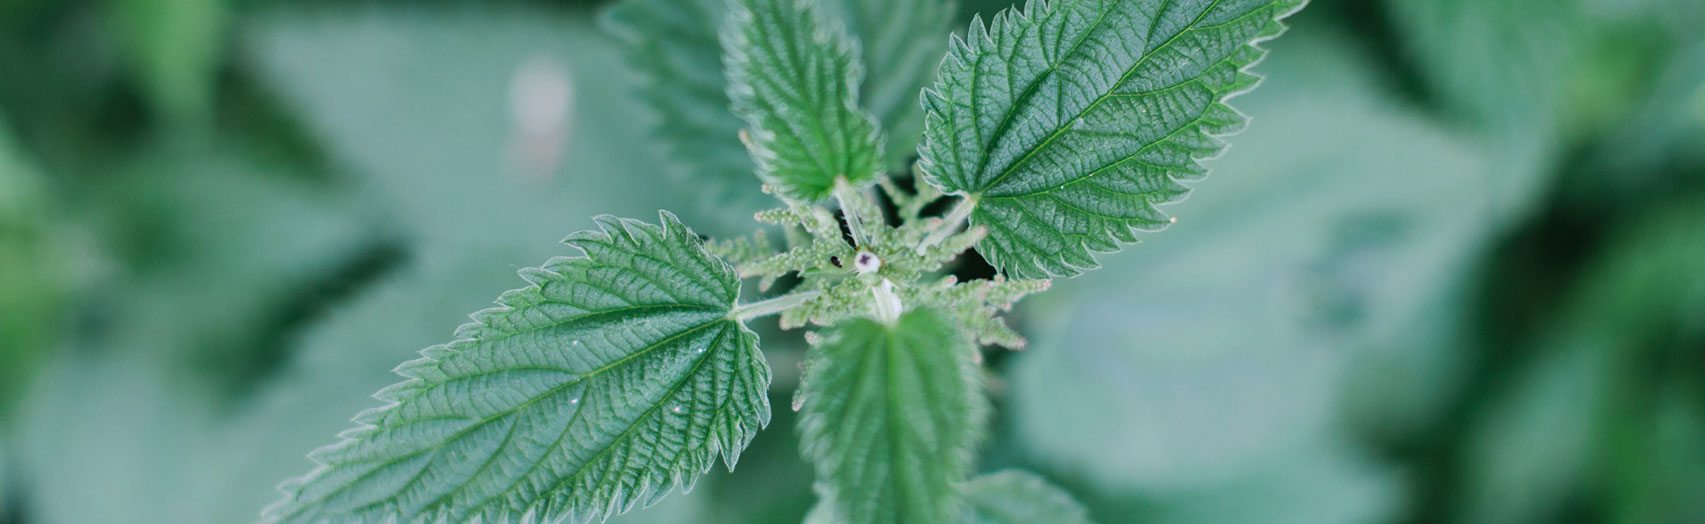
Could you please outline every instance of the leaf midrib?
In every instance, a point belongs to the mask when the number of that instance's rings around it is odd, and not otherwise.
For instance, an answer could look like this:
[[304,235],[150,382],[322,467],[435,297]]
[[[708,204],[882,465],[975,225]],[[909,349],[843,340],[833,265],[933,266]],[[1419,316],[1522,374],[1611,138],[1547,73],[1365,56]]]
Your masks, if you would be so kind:
[[[1230,21],[1212,26],[1197,27],[1198,23],[1216,8],[1224,0],[1213,0],[1207,7],[1182,29],[1160,45],[1144,53],[1112,86],[1107,92],[1102,94],[1065,122],[1074,122],[1100,106],[1122,85],[1129,81],[1131,77],[1157,54],[1168,48],[1185,35],[1200,29],[1217,27],[1237,21],[1268,8],[1274,5],[1270,2]],[[1072,128],[1068,124],[1058,128],[1041,142],[1031,148],[1017,161],[1010,165],[992,180],[982,185],[979,194],[995,186],[1032,160],[1040,151],[1053,143]],[[992,152],[992,143],[984,148],[986,152]],[[1020,106],[1014,105],[1014,112]]]
[[[1037,93],[1044,80],[1054,76],[1067,57],[1075,55],[1087,39],[1102,27],[1106,20],[1107,13],[1111,11],[1110,7],[1101,10],[1096,19],[1070,47],[1066,52],[1059,55],[1061,61],[1049,65],[1046,69],[1027,85],[1025,89],[1014,102],[1013,108],[1021,107]],[[1017,115],[1017,111],[1007,111],[1003,119],[996,127],[987,143],[982,146],[984,150],[975,169],[977,173],[984,172],[992,154],[993,144],[1005,136]],[[1005,65],[1010,69],[1013,61],[1007,58]],[[974,91],[971,96],[976,99]]]
[[[640,350],[604,366],[590,371],[512,407],[484,418],[433,445],[392,458],[368,472],[317,498],[323,500],[353,487],[371,477],[387,466],[428,453],[438,453],[446,443],[457,440],[476,430],[501,418],[507,417],[542,400],[559,394],[563,391],[665,346],[684,337],[698,332],[710,326],[729,321],[723,317],[715,317],[704,323],[685,330],[648,345]],[[353,509],[350,513],[354,513],[388,502],[383,500]],[[286,518],[301,514],[308,507],[300,504],[296,510],[284,516]],[[694,370],[713,353],[706,352],[695,364]],[[591,316],[587,315],[554,324],[560,325]],[[454,489],[463,489],[466,483]],[[355,461],[354,463],[362,463],[367,461]]]

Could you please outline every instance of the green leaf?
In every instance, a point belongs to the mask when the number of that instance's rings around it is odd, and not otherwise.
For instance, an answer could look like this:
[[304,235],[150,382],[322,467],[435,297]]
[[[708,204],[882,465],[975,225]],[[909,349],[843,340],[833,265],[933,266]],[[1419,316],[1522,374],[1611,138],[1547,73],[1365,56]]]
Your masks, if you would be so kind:
[[733,268],[705,252],[698,237],[665,211],[661,226],[606,216],[599,219],[602,230],[574,234],[565,242],[586,252],[584,257],[554,259],[542,267],[521,272],[532,286],[503,294],[497,308],[485,310],[457,331],[457,341],[423,350],[424,358],[403,364],[397,372],[409,379],[376,395],[391,404],[357,415],[358,427],[343,434],[344,440],[310,455],[323,466],[284,487],[288,497],[268,510],[269,521],[378,520],[400,516],[408,520],[583,520],[649,505],[675,487],[686,489],[721,456],[731,469],[740,451],[769,419],[769,371],[757,349],[755,335],[729,316],[739,294]]
[[817,465],[818,491],[836,523],[949,522],[960,509],[957,486],[967,475],[986,409],[974,360],[976,350],[947,316],[928,308],[905,313],[893,326],[866,319],[854,320],[830,330],[823,342],[808,355],[801,393],[804,402],[801,428],[804,453]]
[[[731,202],[753,212],[773,206],[773,199],[761,194],[752,182],[752,161],[735,136],[745,123],[731,112],[718,35],[727,8],[725,0],[623,0],[608,11],[604,26],[626,44],[629,62],[641,75],[639,94],[655,117],[651,128],[656,141],[699,195],[709,194],[705,204],[724,211]],[[861,99],[882,125],[889,140],[887,169],[903,171],[924,125],[917,94],[932,77],[945,49],[954,14],[952,2],[941,0],[834,0],[819,3],[826,15],[835,13],[861,47],[865,76]]]
[[1056,524],[1089,524],[1088,511],[1068,493],[1033,474],[1021,471],[1004,471],[981,476],[966,483],[962,489],[969,508],[965,522],[969,524],[1024,524],[1044,522]]
[[1199,178],[1207,171],[1198,161],[1218,155],[1225,147],[1220,137],[1240,130],[1247,120],[1225,101],[1256,86],[1259,78],[1244,70],[1265,55],[1258,43],[1283,33],[1281,19],[1301,8],[1305,0],[1185,0],[1162,2],[1131,0],[1032,0],[1024,9],[1001,12],[986,26],[974,22],[967,37],[954,43],[935,85],[925,93],[926,127],[921,153],[927,180],[944,191],[979,199],[970,221],[990,231],[977,250],[1003,273],[1019,278],[1071,277],[1098,266],[1093,253],[1114,251],[1136,240],[1135,231],[1161,229],[1170,222],[1155,206],[1179,200],[1189,191],[1180,181]]
[[748,123],[748,147],[758,165],[758,176],[785,197],[813,202],[829,196],[839,178],[854,183],[869,180],[882,169],[882,140],[873,118],[859,107],[858,91],[863,73],[856,48],[840,28],[826,25],[815,3],[809,0],[739,0],[732,2],[723,38],[730,96],[734,111]]

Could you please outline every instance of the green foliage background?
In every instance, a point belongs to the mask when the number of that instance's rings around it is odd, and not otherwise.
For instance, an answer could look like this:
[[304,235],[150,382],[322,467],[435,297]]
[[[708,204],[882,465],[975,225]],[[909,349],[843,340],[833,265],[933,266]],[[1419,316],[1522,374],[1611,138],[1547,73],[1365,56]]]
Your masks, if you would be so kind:
[[[1384,523],[1705,522],[1705,154],[1705,0],[1316,0],[1258,69],[1268,81],[1237,105],[1255,120],[1187,201],[1167,208],[1179,224],[1103,261],[1107,267],[1025,302],[1013,315],[1031,348],[988,353],[995,430],[977,463],[989,472],[1023,467],[1067,488],[1102,523]],[[706,205],[698,195],[749,192],[690,185],[652,140],[652,115],[624,46],[597,23],[606,2],[258,2],[239,0],[15,0],[0,4],[0,523],[216,523],[253,521],[279,481],[308,469],[302,453],[327,441],[395,377],[389,369],[435,343],[517,281],[513,272],[561,252],[555,241],[602,213],[646,217],[670,208],[703,234],[742,233],[749,206]],[[693,491],[614,522],[793,523],[810,512],[812,469],[800,456],[788,397],[798,381],[803,342],[759,323],[775,378],[773,428],[759,434],[733,474],[712,473]],[[536,63],[568,80],[570,107],[549,141],[529,141],[510,113],[517,73]],[[1003,0],[962,0],[955,26],[1007,6]],[[962,277],[987,276],[987,267],[965,266]]]

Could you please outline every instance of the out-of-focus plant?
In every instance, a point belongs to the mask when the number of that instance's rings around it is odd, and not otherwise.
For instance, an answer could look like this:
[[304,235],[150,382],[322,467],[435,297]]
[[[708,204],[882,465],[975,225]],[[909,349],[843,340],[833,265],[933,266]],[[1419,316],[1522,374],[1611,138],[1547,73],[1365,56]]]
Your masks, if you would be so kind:
[[[765,191],[783,204],[754,216],[784,232],[779,247],[764,233],[706,242],[669,212],[653,223],[607,216],[564,241],[583,253],[521,271],[529,286],[506,293],[444,343],[396,369],[406,380],[377,394],[387,404],[361,413],[339,442],[309,455],[321,466],[284,486],[286,497],[265,511],[267,521],[580,521],[603,518],[656,502],[674,488],[687,489],[719,460],[732,468],[743,449],[770,420],[770,370],[747,321],[779,314],[783,328],[817,327],[793,408],[800,411],[801,447],[817,472],[815,522],[983,522],[1084,521],[1084,511],[1063,492],[1028,474],[1012,472],[971,479],[972,455],[988,417],[978,345],[1020,347],[1025,341],[998,314],[1020,298],[1099,266],[1095,254],[1111,252],[1172,221],[1155,206],[1180,200],[1246,118],[1226,102],[1258,84],[1250,68],[1304,0],[1138,2],[1134,0],[1039,0],[972,24],[962,37],[946,38],[950,6],[933,2],[694,1],[667,8],[650,0],[630,0],[613,17],[654,77],[647,94],[669,125],[659,133],[691,173],[703,153],[707,174],[687,183],[713,188],[737,178],[727,144],[744,143]],[[997,271],[993,278],[959,281],[942,270],[972,248]],[[787,288],[769,299],[742,302],[742,282],[750,278],[761,292]],[[900,185],[915,142],[918,157],[911,189]],[[933,56],[948,41],[933,84],[924,89]],[[723,49],[720,58],[703,52],[711,39]],[[910,100],[921,87],[921,111]]]

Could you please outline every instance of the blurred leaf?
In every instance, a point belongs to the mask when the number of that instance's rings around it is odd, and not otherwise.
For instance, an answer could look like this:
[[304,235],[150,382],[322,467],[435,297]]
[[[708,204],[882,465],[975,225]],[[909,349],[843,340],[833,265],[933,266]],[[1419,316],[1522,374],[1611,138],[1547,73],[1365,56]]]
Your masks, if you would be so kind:
[[1161,3],[1063,1],[1033,2],[998,15],[986,26],[978,19],[964,39],[957,39],[933,86],[925,91],[926,125],[920,163],[927,181],[944,192],[961,194],[977,202],[969,221],[989,231],[976,250],[1003,274],[1024,280],[1074,276],[1099,266],[1093,254],[1118,251],[1122,244],[1136,242],[1135,231],[1162,229],[1168,221],[1154,206],[1180,200],[1189,190],[1178,181],[1198,179],[1207,171],[1198,161],[1218,155],[1225,148],[1221,137],[1240,131],[1247,119],[1225,103],[1229,98],[1254,88],[1260,79],[1244,70],[1265,56],[1258,44],[1284,32],[1282,20],[1302,7],[1303,1]]
[[1607,478],[1615,482],[1609,489],[1614,490],[1610,521],[1627,523],[1656,522],[1705,522],[1705,501],[1700,500],[1699,493],[1705,492],[1705,405],[1697,379],[1691,388],[1670,388],[1658,398],[1651,417],[1634,429],[1640,433],[1615,458],[1621,460]]
[[14,511],[12,507],[14,503],[13,494],[16,488],[12,484],[12,474],[13,462],[12,458],[13,450],[4,431],[0,433],[0,516],[11,515]]
[[808,0],[732,0],[724,36],[729,92],[734,112],[748,123],[747,145],[758,167],[758,177],[782,196],[811,203],[827,198],[841,179],[858,186],[868,182],[882,169],[883,141],[873,117],[860,106],[858,88],[864,80],[857,43],[842,30],[827,25],[817,4]]
[[178,373],[148,351],[108,351],[104,356],[72,355],[59,359],[37,384],[26,407],[19,444],[23,481],[28,483],[27,523],[74,524],[95,522],[198,523],[212,522],[207,513],[213,493],[199,480],[209,477],[219,457],[211,453],[219,427],[211,415],[214,396],[190,381],[174,380]]
[[0,291],[0,343],[0,433],[5,433],[13,405],[32,379],[39,363],[58,344],[68,300],[70,273],[68,266],[67,234],[62,224],[55,223],[61,213],[49,200],[44,181],[12,139],[11,129],[0,119]]
[[[1215,484],[1272,463],[1322,440],[1334,420],[1345,368],[1364,355],[1432,361],[1453,349],[1407,340],[1430,308],[1442,302],[1486,233],[1479,181],[1488,169],[1467,146],[1411,115],[1393,110],[1346,45],[1335,39],[1299,38],[1278,43],[1267,86],[1244,103],[1265,122],[1239,137],[1238,146],[1216,163],[1225,175],[1202,182],[1208,189],[1175,207],[1176,231],[1109,260],[1099,279],[1059,281],[1052,292],[1027,304],[1034,348],[1016,357],[1012,369],[1012,425],[1039,460],[1108,489],[1169,490]],[[1377,410],[1427,388],[1448,387],[1448,367],[1412,366],[1383,377],[1395,387],[1350,393]]]
[[650,505],[676,487],[686,489],[721,456],[732,469],[740,451],[768,421],[767,387],[770,375],[756,347],[756,337],[730,316],[739,288],[731,267],[705,252],[698,237],[666,212],[661,226],[605,216],[600,231],[576,233],[567,242],[587,257],[554,259],[543,267],[521,271],[532,286],[503,294],[498,307],[477,313],[450,344],[432,347],[397,369],[407,380],[375,395],[389,404],[357,415],[358,428],[341,434],[344,441],[309,455],[323,466],[286,486],[287,499],[269,510],[269,520],[310,522],[333,518],[381,519],[388,515],[430,520],[504,520],[524,515],[545,520],[582,520]]
[[950,522],[962,506],[955,491],[968,474],[976,441],[981,434],[986,407],[975,363],[976,350],[951,319],[932,309],[908,311],[893,326],[866,319],[855,319],[834,327],[809,355],[800,392],[803,407],[800,429],[805,456],[816,465],[821,508],[833,514],[818,517],[850,524],[931,522]]
[[1640,98],[1644,101],[1621,116],[1624,122],[1593,147],[1581,172],[1584,179],[1573,185],[1571,204],[1579,207],[1600,206],[1607,204],[1641,204],[1649,201],[1651,195],[1661,194],[1687,184],[1705,180],[1705,149],[1695,146],[1705,142],[1705,115],[1694,109],[1705,96],[1705,43],[1679,51],[1659,72],[1648,92]]
[[[1691,196],[1620,229],[1603,257],[1587,268],[1582,286],[1569,300],[1569,306],[1536,343],[1537,359],[1524,367],[1512,387],[1495,393],[1492,402],[1474,417],[1463,462],[1471,467],[1460,488],[1466,503],[1459,517],[1464,522],[1526,523],[1554,521],[1574,491],[1586,488],[1632,464],[1687,460],[1689,450],[1684,445],[1668,449],[1678,455],[1625,460],[1615,447],[1620,445],[1638,455],[1655,452],[1663,436],[1642,431],[1689,431],[1684,415],[1677,429],[1672,415],[1645,406],[1665,407],[1669,389],[1695,387],[1699,381],[1697,348],[1705,344],[1705,261],[1705,243],[1699,242],[1699,224],[1705,223],[1705,201]],[[1687,503],[1686,499],[1668,500],[1654,487],[1652,493],[1625,498],[1617,509],[1638,512],[1647,504]],[[1610,490],[1636,489],[1646,481],[1639,472],[1622,485],[1605,485]],[[1595,451],[1608,461],[1592,462]]]
[[736,137],[745,124],[730,111],[719,32],[726,14],[726,0],[621,0],[608,11],[605,26],[625,44],[628,61],[638,72],[639,99],[646,103],[642,111],[650,115],[651,149],[666,152],[677,176],[697,189],[710,201],[699,203],[699,209],[714,209],[731,204],[738,206],[743,224],[749,213],[775,205],[773,198],[762,194],[753,176],[754,164]]
[[1047,522],[1057,524],[1090,524],[1085,508],[1064,491],[1036,475],[1021,471],[1003,471],[984,475],[968,481],[963,487],[970,517],[964,520],[968,524],[1023,524]]
[[144,92],[158,111],[175,123],[203,124],[213,109],[217,72],[223,51],[227,19],[227,0],[107,0],[111,19],[121,43],[119,50],[126,56]]
[[346,192],[303,180],[300,166],[279,164],[262,158],[240,140],[213,143],[163,142],[112,169],[118,175],[92,192],[89,220],[111,262],[95,285],[107,291],[89,306],[88,315],[110,322],[100,330],[89,330],[85,343],[111,351],[145,351],[238,389],[277,358],[272,336],[318,297],[320,288],[358,262],[375,235]]
[[[514,265],[555,255],[554,240],[595,213],[646,215],[683,201],[683,195],[664,191],[637,191],[633,188],[664,187],[661,164],[644,147],[647,142],[632,116],[642,109],[628,96],[617,50],[581,16],[513,6],[475,10],[444,7],[375,5],[340,9],[320,6],[257,13],[246,45],[259,77],[277,90],[335,161],[361,175],[372,193],[371,204],[389,212],[422,257],[446,256],[448,252],[504,245],[531,247]],[[681,213],[692,224],[703,209]]]
[[1310,450],[1269,468],[1247,473],[1239,478],[1215,486],[1162,495],[1149,503],[1151,507],[1131,513],[1118,514],[1148,524],[1359,524],[1400,521],[1402,502],[1399,478],[1394,472],[1341,450]]
[[1449,115],[1486,137],[1485,152],[1497,167],[1486,179],[1502,217],[1518,218],[1526,215],[1547,184],[1543,177],[1548,173],[1558,142],[1566,75],[1580,52],[1583,36],[1579,32],[1580,0],[1386,0],[1395,28],[1407,52],[1418,62],[1420,74]]
[[1592,433],[1592,406],[1605,395],[1607,386],[1597,368],[1608,364],[1603,356],[1573,345],[1549,347],[1549,353],[1525,370],[1476,417],[1473,429],[1465,435],[1468,448],[1462,462],[1469,467],[1468,477],[1458,487],[1466,508],[1451,520],[1468,523],[1528,523],[1549,522],[1562,515],[1548,513],[1570,489],[1582,487],[1581,475],[1586,471]]

